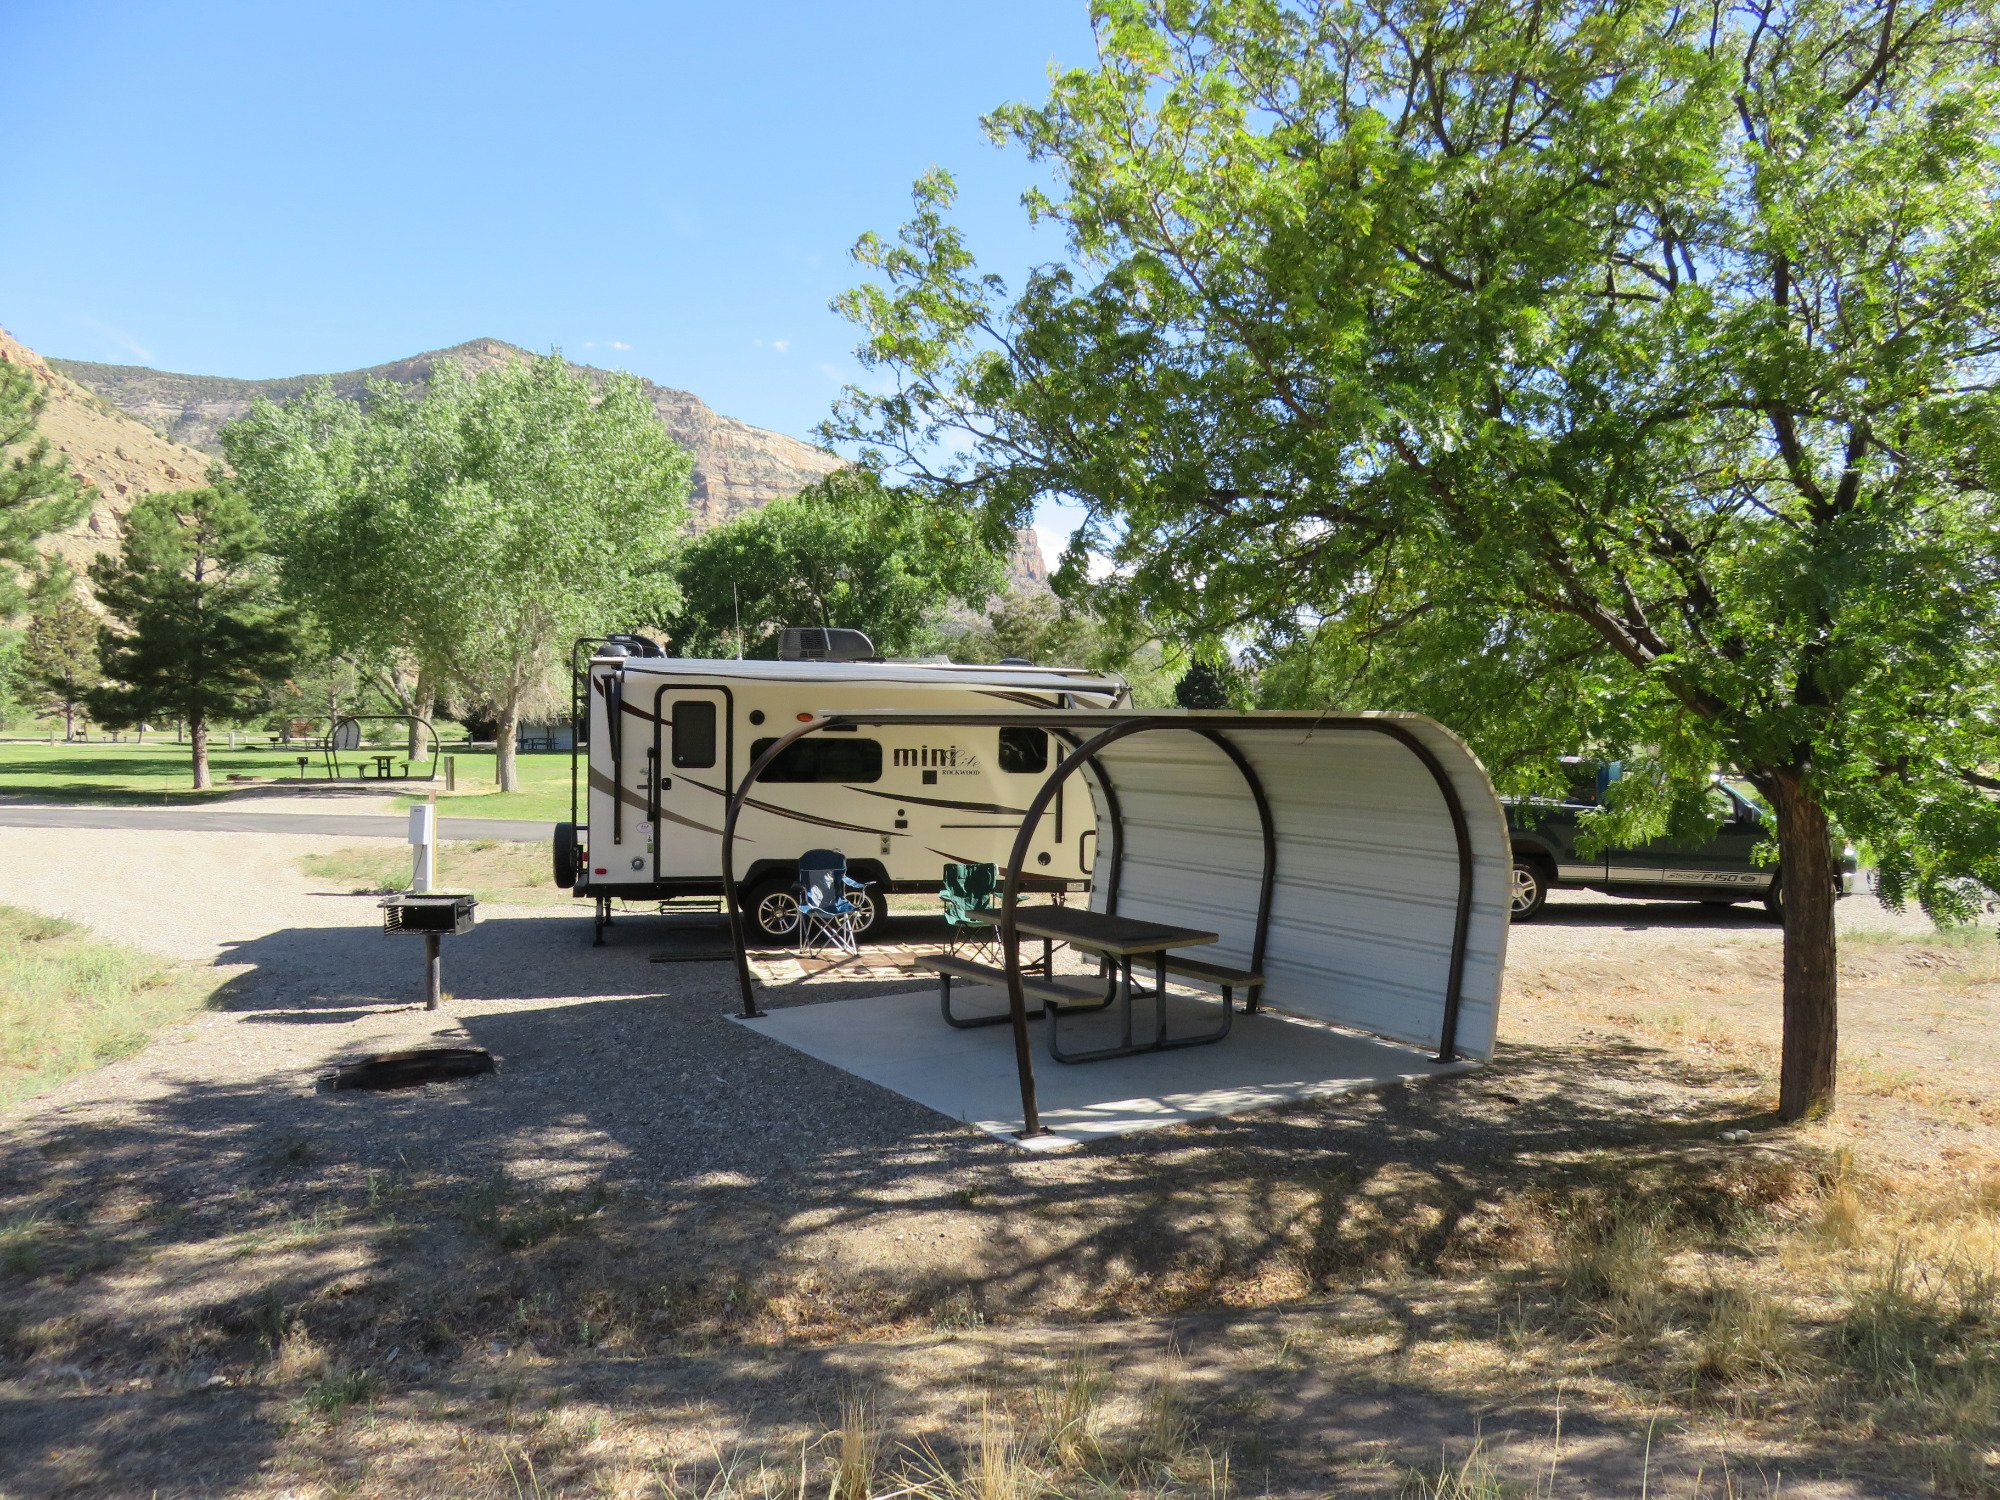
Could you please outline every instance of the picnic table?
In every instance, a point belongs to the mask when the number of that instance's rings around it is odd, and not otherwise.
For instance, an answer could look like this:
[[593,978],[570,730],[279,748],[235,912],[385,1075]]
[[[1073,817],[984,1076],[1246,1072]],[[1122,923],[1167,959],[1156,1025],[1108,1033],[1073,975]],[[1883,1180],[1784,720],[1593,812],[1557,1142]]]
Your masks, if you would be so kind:
[[[1191,1036],[1171,1037],[1167,1034],[1166,985],[1173,950],[1219,943],[1218,933],[1098,912],[1088,908],[1050,907],[1017,910],[1014,925],[1017,933],[1067,945],[1112,960],[1104,1001],[1121,1000],[1122,1036],[1118,1045],[1078,1052],[1063,1052],[1056,1032],[1057,1011],[1048,1015],[1050,1052],[1061,1062],[1082,1062],[1221,1041],[1229,1032],[1234,1014],[1229,995],[1225,989],[1223,1022],[1218,1029]],[[1133,1001],[1136,994],[1132,974],[1134,959],[1149,959],[1154,972],[1155,1028],[1152,1042],[1133,1044]]]

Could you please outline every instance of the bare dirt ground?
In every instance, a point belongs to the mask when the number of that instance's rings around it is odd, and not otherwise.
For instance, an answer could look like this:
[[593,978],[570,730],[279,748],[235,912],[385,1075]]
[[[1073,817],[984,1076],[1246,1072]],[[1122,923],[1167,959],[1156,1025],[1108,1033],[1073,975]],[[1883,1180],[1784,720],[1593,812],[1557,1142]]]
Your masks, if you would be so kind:
[[[594,951],[585,914],[493,905],[474,933],[446,944],[447,1010],[415,1009],[419,945],[383,936],[372,900],[299,873],[310,836],[0,829],[0,898],[227,974],[221,1009],[0,1119],[0,1494],[790,1494],[795,1472],[825,1494],[858,1401],[893,1441],[958,1454],[999,1410],[1053,1453],[1066,1429],[1048,1410],[1067,1391],[1086,1412],[1095,1456],[1055,1493],[1386,1494],[1482,1445],[1506,1473],[1551,1495],[1885,1495],[1921,1492],[1926,1474],[1882,1424],[1821,1415],[1770,1371],[1715,1392],[1677,1351],[1578,1305],[1549,1265],[1569,1227],[1635,1202],[1671,1203],[1673,1285],[1695,1288],[1731,1238],[1768,1240],[1824,1213],[1830,1159],[1868,1175],[1977,1170],[2000,1157],[1993,946],[1941,943],[1863,898],[1844,904],[1846,1109],[1834,1125],[1768,1132],[1779,933],[1758,913],[1564,899],[1514,934],[1500,1061],[1467,1077],[1030,1157],[731,1025],[728,965],[651,961],[707,934],[634,918]],[[387,1096],[320,1093],[314,1081],[339,1059],[436,1037],[479,1044],[504,1059],[501,1076]],[[1812,1279],[1822,1262],[1791,1258],[1773,1274]],[[775,1004],[838,998],[825,982]]]

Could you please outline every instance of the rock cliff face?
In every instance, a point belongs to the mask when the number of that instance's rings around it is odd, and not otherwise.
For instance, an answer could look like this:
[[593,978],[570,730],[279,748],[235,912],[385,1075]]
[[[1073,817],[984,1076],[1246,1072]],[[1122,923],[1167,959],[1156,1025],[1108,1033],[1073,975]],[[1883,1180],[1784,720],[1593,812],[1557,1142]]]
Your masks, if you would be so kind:
[[[643,381],[644,389],[671,436],[694,455],[692,506],[694,524],[700,529],[797,490],[842,465],[838,457],[801,441],[718,414],[693,394]],[[179,443],[219,455],[219,429],[245,414],[258,396],[282,403],[319,377],[306,375],[264,381],[168,373],[144,368],[51,359],[52,367]],[[471,373],[531,357],[528,351],[495,339],[477,339],[457,346],[329,377],[340,394],[358,398],[372,378],[412,387],[423,384],[439,361],[453,361]],[[579,365],[587,373],[600,379],[606,372]]]
[[[247,413],[256,397],[283,403],[320,377],[309,375],[263,380],[179,374],[138,367],[41,358],[0,333],[0,357],[26,361],[52,389],[44,432],[76,460],[78,472],[105,491],[104,516],[94,512],[82,545],[89,552],[93,535],[116,540],[111,520],[138,492],[199,484],[219,451],[220,428]],[[799,490],[843,464],[836,454],[720,414],[691,393],[641,381],[668,434],[693,454],[692,526],[698,531]],[[470,373],[531,357],[528,351],[496,339],[476,339],[460,345],[329,377],[340,394],[358,398],[372,378],[412,387],[425,383],[439,361],[453,361]],[[1014,587],[1046,588],[1046,568],[1034,532],[1022,531],[1011,569]],[[578,366],[595,379],[606,371]]]
[[46,541],[43,546],[81,571],[92,557],[117,545],[118,519],[137,498],[152,492],[196,487],[204,483],[212,460],[207,454],[163,436],[58,371],[0,329],[0,362],[23,367],[45,391],[48,400],[36,430],[66,457],[74,477],[96,489],[89,515],[75,527]]

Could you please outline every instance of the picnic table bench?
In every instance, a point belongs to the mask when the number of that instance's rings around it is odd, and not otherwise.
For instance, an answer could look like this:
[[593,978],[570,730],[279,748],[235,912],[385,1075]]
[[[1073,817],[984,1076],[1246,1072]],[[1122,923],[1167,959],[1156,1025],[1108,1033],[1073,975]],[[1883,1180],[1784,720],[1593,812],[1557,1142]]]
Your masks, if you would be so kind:
[[[1255,970],[1175,954],[1174,949],[1216,943],[1219,934],[1074,908],[1038,907],[1015,913],[1015,932],[1044,940],[1044,972],[1020,976],[1023,997],[1041,1002],[1041,1015],[1049,1021],[1049,1051],[1059,1062],[1076,1063],[1219,1042],[1229,1034],[1233,1023],[1235,990],[1254,991],[1264,980]],[[1218,1027],[1195,1035],[1172,1036],[1167,1031],[1166,986],[1169,974],[1220,989],[1224,1014]],[[1006,970],[949,954],[919,960],[919,966],[939,975],[941,1012],[948,1024],[961,1029],[1004,1023],[1010,1015],[960,1016],[953,1013],[950,991],[955,980],[1005,987]],[[1101,1011],[1122,1001],[1122,1032],[1117,1044],[1078,1052],[1063,1050],[1057,1023],[1062,1014]],[[1055,976],[1049,957],[1055,941],[1107,959],[1103,976],[1094,980]],[[1155,1029],[1150,1042],[1133,1042],[1133,1000],[1150,995],[1155,1001]],[[1151,958],[1155,981],[1150,991],[1135,987],[1132,972],[1134,959]]]
[[[918,966],[939,974],[941,1008],[944,1020],[954,1028],[967,1029],[1006,1023],[1012,1018],[1007,1012],[984,1016],[957,1016],[951,1008],[951,988],[954,979],[1006,988],[1007,976],[1004,969],[946,954],[917,959]],[[1043,974],[1025,973],[1021,976],[1024,996],[1042,1001],[1045,1009],[1103,1010],[1114,998],[1103,981],[1061,978]]]
[[[1219,964],[1195,958],[1175,956],[1167,958],[1166,969],[1167,974],[1190,980],[1214,985],[1221,990],[1227,1004],[1234,989],[1256,990],[1264,984],[1263,975],[1255,970]],[[1255,995],[1246,995],[1245,1012],[1256,1010]]]

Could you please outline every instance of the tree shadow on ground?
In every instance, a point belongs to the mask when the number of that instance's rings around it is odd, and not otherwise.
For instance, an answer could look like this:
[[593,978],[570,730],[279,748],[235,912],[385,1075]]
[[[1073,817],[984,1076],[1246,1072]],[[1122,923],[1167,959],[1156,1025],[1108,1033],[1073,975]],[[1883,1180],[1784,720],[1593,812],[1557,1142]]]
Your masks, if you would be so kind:
[[[1585,1203],[1616,1182],[1673,1181],[1696,1213],[1740,1209],[1742,1187],[1715,1137],[1746,1117],[1745,1074],[1617,1038],[1569,1048],[1513,1043],[1495,1064],[1470,1074],[1097,1142],[1054,1157],[1032,1157],[737,1025],[732,965],[652,965],[653,941],[591,949],[586,924],[504,917],[446,943],[447,1023],[501,1059],[499,1076],[390,1094],[319,1092],[313,1081],[344,1044],[339,1024],[392,1014],[378,999],[414,991],[423,945],[371,929],[292,929],[235,946],[225,962],[251,965],[225,1004],[322,1044],[278,1072],[188,1079],[114,1110],[56,1111],[21,1125],[0,1171],[0,1214],[54,1225],[38,1268],[9,1278],[4,1351],[18,1376],[100,1390],[109,1381],[247,1378],[270,1353],[271,1308],[293,1309],[323,1345],[365,1364],[395,1346],[452,1369],[496,1341],[573,1354],[606,1334],[648,1357],[755,1342],[797,1346],[930,1327],[942,1306],[970,1306],[997,1326],[1022,1318],[1074,1323],[1328,1296],[1395,1266],[1422,1276],[1490,1256],[1511,1195]],[[129,1455],[117,1424],[95,1426],[96,1395],[62,1397],[59,1444],[70,1469],[119,1481]],[[222,1486],[249,1481],[265,1446],[240,1427],[210,1455]],[[34,1493],[48,1474],[19,1448],[0,1478]],[[1404,1344],[1422,1334],[1423,1315],[1389,1310]],[[1439,1407],[1463,1431],[1470,1405]]]

